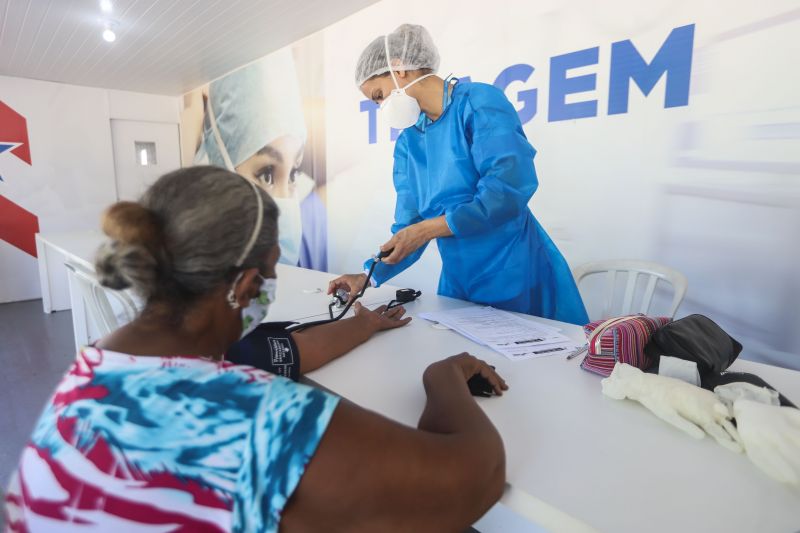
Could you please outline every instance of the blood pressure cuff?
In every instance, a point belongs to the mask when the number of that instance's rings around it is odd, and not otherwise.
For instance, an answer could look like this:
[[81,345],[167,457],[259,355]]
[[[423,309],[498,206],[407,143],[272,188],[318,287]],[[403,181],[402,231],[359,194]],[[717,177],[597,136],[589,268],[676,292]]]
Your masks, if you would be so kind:
[[300,375],[300,365],[299,352],[290,332],[286,331],[287,327],[294,323],[288,322],[262,323],[252,332],[232,346],[225,356],[226,360],[233,363],[251,366],[297,381]]

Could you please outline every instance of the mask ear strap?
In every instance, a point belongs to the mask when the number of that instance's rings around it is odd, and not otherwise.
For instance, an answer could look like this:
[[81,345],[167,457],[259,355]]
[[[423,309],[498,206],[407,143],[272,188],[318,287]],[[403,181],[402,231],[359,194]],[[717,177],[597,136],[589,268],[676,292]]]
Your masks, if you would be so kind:
[[400,88],[399,84],[392,67],[389,51],[388,34],[384,36],[385,53],[387,62],[390,74],[397,89],[401,89]]
[[243,179],[251,186],[256,197],[257,201],[257,214],[256,223],[250,238],[235,265],[236,267],[240,267],[244,262],[254,246],[262,228],[263,220],[263,202],[262,197],[258,189],[257,185],[243,176],[239,176]]
[[[251,251],[260,233],[263,223],[263,201],[256,184],[243,176],[238,175],[243,179],[251,186],[257,200],[257,216],[255,225],[252,233],[241,255],[235,264],[236,267],[240,267],[244,262]],[[227,150],[223,142],[217,125],[210,97],[206,103],[211,127],[216,143],[228,170],[235,173],[236,172]],[[228,297],[230,303],[231,292]]]
[[430,73],[422,76],[414,80],[405,86],[404,85],[403,90],[407,89],[410,87],[426,78],[434,75],[434,73]]

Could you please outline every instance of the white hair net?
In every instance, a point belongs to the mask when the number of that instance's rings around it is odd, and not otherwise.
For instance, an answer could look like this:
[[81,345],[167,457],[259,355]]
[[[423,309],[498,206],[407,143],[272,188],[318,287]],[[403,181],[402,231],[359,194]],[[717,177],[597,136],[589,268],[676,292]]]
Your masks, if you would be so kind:
[[305,140],[306,130],[298,81],[293,57],[290,49],[283,49],[210,83],[208,97],[209,108],[204,122],[203,145],[209,164],[226,167],[225,158],[218,147],[208,114],[212,111],[222,141],[234,167],[241,164],[275,139],[288,135]]
[[[438,51],[429,33],[422,25],[404,24],[388,35],[388,47],[392,65],[392,70],[399,71],[422,69],[431,69],[434,73],[438,70],[440,59]],[[372,41],[362,53],[356,66],[355,79],[358,87],[374,76],[389,72],[389,63],[386,56],[385,36],[380,36]]]

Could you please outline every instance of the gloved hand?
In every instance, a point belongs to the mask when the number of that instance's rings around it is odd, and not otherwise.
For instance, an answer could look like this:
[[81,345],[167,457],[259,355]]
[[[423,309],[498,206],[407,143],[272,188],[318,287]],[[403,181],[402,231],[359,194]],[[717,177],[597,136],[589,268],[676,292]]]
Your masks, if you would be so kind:
[[733,410],[739,433],[747,455],[756,466],[769,476],[778,481],[800,488],[800,409],[764,404],[745,399],[737,399],[734,404]]
[[604,395],[616,399],[628,398],[638,401],[661,419],[684,431],[693,437],[699,439],[704,437],[704,431],[710,435],[721,445],[738,453],[742,451],[737,430],[730,421],[731,415],[730,411],[712,392],[676,379],[643,372],[637,368],[623,363],[617,363],[611,375],[602,381],[602,391]]

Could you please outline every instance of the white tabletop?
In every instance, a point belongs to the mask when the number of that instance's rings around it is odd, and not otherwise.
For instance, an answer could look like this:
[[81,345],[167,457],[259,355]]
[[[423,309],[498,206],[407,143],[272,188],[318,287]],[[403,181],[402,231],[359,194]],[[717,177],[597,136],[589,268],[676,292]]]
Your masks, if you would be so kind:
[[[432,328],[428,322],[417,318],[406,327],[376,335],[371,341],[309,375],[311,379],[360,405],[408,425],[416,426],[425,398],[420,378],[425,366],[443,357],[467,350],[496,366],[512,388],[501,398],[477,399],[503,436],[507,455],[507,479],[515,491],[522,491],[604,532],[742,531],[777,532],[797,531],[800,526],[800,491],[793,491],[763,475],[745,456],[728,452],[709,438],[697,441],[663,422],[635,402],[606,399],[600,392],[600,377],[579,369],[580,358],[568,362],[561,356],[513,362],[450,331]],[[270,309],[269,321],[326,318],[329,297],[323,293],[334,275],[279,265],[277,302]],[[800,405],[800,373],[747,361],[737,361],[732,369],[754,372]],[[70,255],[90,263],[102,235],[85,233],[44,236],[49,244]],[[413,317],[417,313],[472,305],[461,301],[428,294],[406,307]],[[362,302],[374,305],[390,300],[396,288],[386,286],[368,290]],[[557,324],[565,334],[582,341],[581,328],[567,324]]]
[[[708,438],[698,441],[662,422],[636,402],[611,400],[600,395],[600,377],[579,369],[580,358],[569,361],[560,356],[513,362],[450,331],[437,329],[418,317],[405,328],[382,333],[345,356],[308,375],[312,380],[360,405],[408,425],[416,425],[426,400],[420,379],[425,366],[441,358],[466,350],[494,364],[512,388],[501,398],[477,399],[503,436],[507,455],[507,478],[512,487],[541,500],[603,532],[670,531],[795,531],[800,524],[800,494],[764,476],[745,456],[731,453]],[[318,309],[322,319],[326,312],[327,296],[299,291],[323,287],[333,275],[286,267],[279,272],[279,299],[269,317],[273,320],[307,317]],[[800,404],[800,373],[745,361],[737,361],[732,369],[756,373],[796,402]],[[455,308],[472,304],[428,294],[406,307],[410,313]],[[584,338],[580,327],[547,321],[578,341]],[[365,301],[383,301],[395,288],[382,286],[383,294],[366,292]]]

